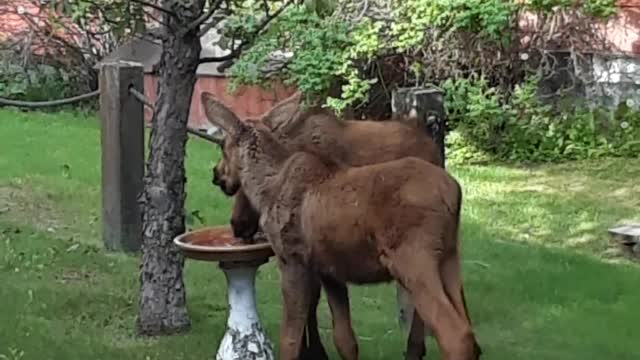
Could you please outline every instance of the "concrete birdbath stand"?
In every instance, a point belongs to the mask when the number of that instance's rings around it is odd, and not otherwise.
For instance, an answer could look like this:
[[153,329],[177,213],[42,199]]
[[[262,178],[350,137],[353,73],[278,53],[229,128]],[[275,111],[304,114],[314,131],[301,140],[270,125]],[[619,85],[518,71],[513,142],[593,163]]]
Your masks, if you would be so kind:
[[173,241],[187,258],[204,261],[218,262],[227,279],[228,299],[229,309],[226,332],[217,351],[216,360],[274,360],[273,348],[262,327],[256,307],[255,286],[255,280],[257,269],[274,255],[272,248],[268,242],[260,242],[253,244],[248,244],[233,237],[232,232],[229,226],[220,226],[201,229],[182,234]]

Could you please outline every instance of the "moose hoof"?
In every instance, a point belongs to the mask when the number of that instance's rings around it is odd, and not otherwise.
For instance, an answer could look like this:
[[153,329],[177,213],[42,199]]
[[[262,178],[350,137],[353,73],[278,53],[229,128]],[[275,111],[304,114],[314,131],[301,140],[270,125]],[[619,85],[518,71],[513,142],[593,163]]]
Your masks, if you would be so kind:
[[301,360],[327,360],[329,359],[327,354],[324,348],[312,347],[311,348],[307,347],[301,352],[300,357]]

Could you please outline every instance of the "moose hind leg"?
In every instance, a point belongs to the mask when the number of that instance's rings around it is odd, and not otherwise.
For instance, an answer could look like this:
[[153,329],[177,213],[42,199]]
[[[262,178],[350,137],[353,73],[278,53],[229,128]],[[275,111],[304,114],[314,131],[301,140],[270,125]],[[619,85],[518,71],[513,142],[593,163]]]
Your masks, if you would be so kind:
[[[459,254],[457,250],[452,251],[443,258],[441,269],[445,290],[451,300],[459,315],[465,317],[470,325],[472,324],[469,314],[464,294],[462,277],[461,274],[461,263]],[[474,345],[478,354],[481,354],[481,349],[477,341]]]
[[293,264],[280,262],[281,278],[281,287],[283,299],[283,314],[280,335],[280,360],[298,360],[301,353],[303,341],[303,336],[311,302],[313,278],[309,269],[300,264]]
[[465,317],[459,315],[446,293],[440,271],[440,251],[426,246],[435,243],[419,239],[409,239],[387,254],[390,271],[403,286],[408,289],[412,296],[416,311],[432,330],[441,350],[443,360],[474,360],[478,358],[475,354],[475,339],[469,323]]
[[407,349],[405,357],[406,360],[420,360],[424,358],[426,354],[425,335],[426,337],[424,322],[420,317],[417,311],[413,311],[413,315],[411,321],[411,325],[407,342]]
[[333,335],[334,343],[342,359],[347,360],[357,360],[359,357],[359,351],[355,333],[352,327],[350,313],[350,308],[347,285],[333,279],[326,277],[322,277],[322,284],[327,295],[327,300],[329,304],[332,316],[333,330]]

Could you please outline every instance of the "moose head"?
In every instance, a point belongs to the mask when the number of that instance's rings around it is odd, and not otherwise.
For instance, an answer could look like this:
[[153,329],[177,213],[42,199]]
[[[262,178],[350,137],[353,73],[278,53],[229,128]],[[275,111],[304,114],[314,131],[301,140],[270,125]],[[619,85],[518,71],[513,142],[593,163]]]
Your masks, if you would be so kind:
[[[279,103],[268,112],[256,119],[248,119],[242,122],[235,113],[221,102],[211,93],[203,92],[201,96],[201,101],[205,110],[205,114],[210,124],[222,129],[223,135],[219,143],[222,148],[222,156],[213,169],[213,183],[221,188],[224,193],[229,196],[235,195],[241,187],[240,174],[242,169],[240,155],[241,141],[246,141],[251,138],[250,133],[260,132],[265,137],[272,138],[271,133],[274,129],[281,129],[294,122],[299,113],[301,93],[297,92]],[[245,151],[250,149],[245,147]]]

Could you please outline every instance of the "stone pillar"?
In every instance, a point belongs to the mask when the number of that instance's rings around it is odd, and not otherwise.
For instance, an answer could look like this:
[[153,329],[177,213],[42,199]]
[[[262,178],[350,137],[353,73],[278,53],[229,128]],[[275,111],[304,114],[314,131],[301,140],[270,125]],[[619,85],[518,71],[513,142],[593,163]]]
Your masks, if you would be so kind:
[[240,262],[236,263],[226,262],[221,263],[220,267],[224,271],[227,281],[229,311],[227,325],[227,330],[221,342],[215,360],[274,360],[275,358],[271,342],[267,337],[259,318],[256,305],[255,286],[255,280],[257,269],[264,261],[255,262]]

